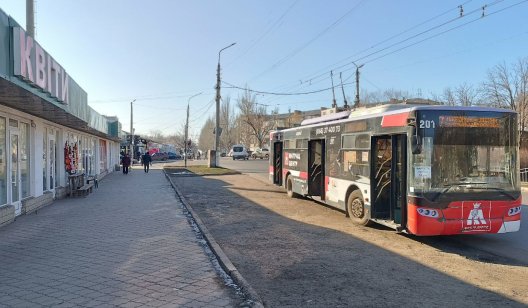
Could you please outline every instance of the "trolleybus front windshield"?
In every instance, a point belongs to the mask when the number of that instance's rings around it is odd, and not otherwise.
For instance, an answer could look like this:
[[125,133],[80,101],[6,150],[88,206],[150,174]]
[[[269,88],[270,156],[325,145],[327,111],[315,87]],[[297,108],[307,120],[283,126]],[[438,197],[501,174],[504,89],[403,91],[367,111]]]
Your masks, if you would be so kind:
[[412,155],[412,165],[409,189],[411,194],[425,197],[431,202],[446,201],[464,194],[470,195],[477,194],[481,197],[503,200],[509,200],[516,199],[519,194],[517,139],[517,122],[516,115],[511,113],[463,111],[422,111],[417,113],[417,126],[421,147],[420,153]]

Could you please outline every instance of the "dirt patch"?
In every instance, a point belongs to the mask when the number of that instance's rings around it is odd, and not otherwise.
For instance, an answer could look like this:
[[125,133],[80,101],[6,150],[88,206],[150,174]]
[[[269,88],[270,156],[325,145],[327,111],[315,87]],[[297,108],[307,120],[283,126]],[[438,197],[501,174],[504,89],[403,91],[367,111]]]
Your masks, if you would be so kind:
[[508,306],[525,306],[528,302],[528,267],[478,251],[467,250],[448,237],[420,238],[398,234],[392,230],[354,226],[341,212],[328,208],[310,200],[288,198],[282,189],[241,174],[237,175],[199,177],[171,177],[237,269],[259,294],[265,305],[272,307],[304,306],[323,307],[368,306],[459,306],[463,305]]

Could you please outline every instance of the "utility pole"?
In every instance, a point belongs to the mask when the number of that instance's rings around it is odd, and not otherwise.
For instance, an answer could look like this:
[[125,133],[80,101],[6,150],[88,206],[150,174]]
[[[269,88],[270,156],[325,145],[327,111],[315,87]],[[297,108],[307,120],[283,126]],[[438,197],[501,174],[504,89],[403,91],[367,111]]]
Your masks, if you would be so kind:
[[336,108],[337,106],[336,100],[335,97],[334,85],[333,80],[333,71],[331,71],[331,76],[332,88],[333,100],[332,104],[332,108]]
[[214,151],[215,155],[214,162],[214,167],[218,167],[218,149],[220,138],[219,140],[220,134],[220,101],[221,97],[220,92],[221,85],[220,87],[221,82],[220,69],[220,56],[222,51],[236,44],[236,42],[235,42],[226,47],[222,48],[218,53],[217,77],[216,94],[216,119],[215,132],[214,130],[215,136]]
[[185,129],[184,151],[184,159],[185,169],[187,166],[187,156],[188,136],[188,132],[189,114],[189,107],[190,101],[192,98],[197,96],[203,93],[204,92],[200,92],[200,93],[194,95],[190,97],[189,97],[188,101],[187,110],[186,122]]
[[185,131],[184,150],[184,165],[186,169],[187,167],[188,149],[187,150],[188,140],[188,131],[189,113],[189,103],[188,101],[187,110],[186,120]]
[[362,64],[359,66],[352,62],[356,67],[356,95],[354,104],[354,108],[358,108],[360,103],[359,92],[359,68],[363,67],[365,65],[363,64]]
[[131,111],[130,124],[130,132],[131,136],[129,148],[129,153],[131,161],[131,166],[133,163],[134,156],[133,145],[134,141],[133,122],[133,102],[137,101],[136,100],[135,98],[130,104]]

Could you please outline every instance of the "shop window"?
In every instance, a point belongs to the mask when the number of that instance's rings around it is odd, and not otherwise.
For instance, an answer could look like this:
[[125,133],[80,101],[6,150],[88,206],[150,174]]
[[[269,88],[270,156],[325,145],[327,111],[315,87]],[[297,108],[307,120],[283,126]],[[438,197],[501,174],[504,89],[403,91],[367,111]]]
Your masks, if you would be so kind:
[[44,128],[43,134],[43,138],[42,159],[42,170],[43,185],[42,187],[44,192],[48,189],[47,180],[47,148],[48,150],[47,144],[47,140],[48,132],[47,128]]
[[7,204],[7,172],[6,149],[6,118],[0,116],[0,204]]
[[100,160],[98,161],[100,162],[99,169],[100,172],[104,172],[108,169],[106,169],[107,163],[107,152],[106,141],[104,140],[99,140],[99,156]]
[[19,161],[21,181],[22,198],[27,198],[30,194],[30,147],[30,133],[29,124],[21,122],[20,125],[20,135],[19,139],[20,145],[19,153],[20,153]]

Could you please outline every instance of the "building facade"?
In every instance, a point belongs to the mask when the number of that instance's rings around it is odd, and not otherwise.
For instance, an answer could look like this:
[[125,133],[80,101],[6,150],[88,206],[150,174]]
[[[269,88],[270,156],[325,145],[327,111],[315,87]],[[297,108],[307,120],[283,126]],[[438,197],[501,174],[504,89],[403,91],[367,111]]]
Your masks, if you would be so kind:
[[66,70],[31,37],[27,35],[23,28],[13,19],[0,10],[0,226],[13,221],[16,216],[31,212],[60,198],[67,195],[70,176],[81,174],[102,177],[114,170],[114,166],[119,163],[119,151],[121,128],[117,118],[100,115],[87,105],[87,94],[68,74]]

